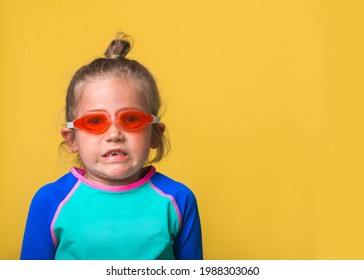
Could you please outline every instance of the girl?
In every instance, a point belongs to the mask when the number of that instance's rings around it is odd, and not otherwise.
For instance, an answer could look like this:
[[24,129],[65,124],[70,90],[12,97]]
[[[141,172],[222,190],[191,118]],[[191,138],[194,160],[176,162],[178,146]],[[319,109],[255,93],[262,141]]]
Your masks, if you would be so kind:
[[[147,163],[160,161],[165,154],[165,125],[161,123],[158,114],[161,104],[160,98],[156,83],[149,71],[136,61],[125,58],[130,49],[129,37],[123,35],[110,44],[105,54],[107,58],[100,58],[81,68],[74,75],[68,88],[66,100],[66,116],[67,126],[60,130],[65,143],[73,153],[78,153],[83,168],[72,168],[70,172],[56,181],[45,186],[38,191],[32,201],[29,212],[22,246],[21,259],[174,259],[202,259],[202,246],[200,222],[196,200],[192,192],[185,186],[157,172],[155,168]],[[150,149],[156,149],[155,156],[150,159]]]

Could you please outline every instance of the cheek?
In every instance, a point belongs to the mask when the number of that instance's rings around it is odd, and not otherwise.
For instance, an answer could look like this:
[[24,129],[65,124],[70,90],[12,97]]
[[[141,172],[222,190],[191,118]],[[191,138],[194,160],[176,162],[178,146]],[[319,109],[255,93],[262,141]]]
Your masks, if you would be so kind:
[[92,155],[92,151],[95,151],[95,148],[97,144],[95,139],[86,135],[81,132],[75,136],[75,146],[80,155],[84,154],[85,153],[91,153]]
[[146,131],[141,133],[137,135],[133,138],[133,142],[135,149],[136,149],[141,152],[145,153],[149,153],[149,149],[151,148],[151,131],[149,130]]

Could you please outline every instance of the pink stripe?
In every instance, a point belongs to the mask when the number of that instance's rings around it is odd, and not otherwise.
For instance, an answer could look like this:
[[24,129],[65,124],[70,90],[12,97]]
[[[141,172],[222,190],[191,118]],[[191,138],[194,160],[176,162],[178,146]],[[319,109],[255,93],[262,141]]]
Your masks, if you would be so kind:
[[179,208],[173,196],[166,194],[152,183],[150,180],[149,182],[152,188],[158,192],[161,195],[170,199],[171,200],[176,212],[177,212],[179,223],[178,231],[180,229],[182,222],[182,218],[180,213]]
[[72,174],[78,179],[83,182],[92,187],[98,189],[113,192],[119,192],[128,191],[136,188],[146,183],[152,176],[155,172],[155,167],[151,166],[151,168],[147,174],[140,180],[134,183],[128,185],[122,186],[110,186],[98,184],[87,179],[83,177],[83,170],[81,170],[74,168],[71,169]]
[[72,189],[65,198],[59,205],[55,214],[52,221],[51,226],[50,228],[53,242],[55,247],[59,246],[58,245],[58,241],[55,234],[54,229],[54,225],[64,205],[68,202],[70,198],[74,193],[81,183],[81,181],[78,181]]

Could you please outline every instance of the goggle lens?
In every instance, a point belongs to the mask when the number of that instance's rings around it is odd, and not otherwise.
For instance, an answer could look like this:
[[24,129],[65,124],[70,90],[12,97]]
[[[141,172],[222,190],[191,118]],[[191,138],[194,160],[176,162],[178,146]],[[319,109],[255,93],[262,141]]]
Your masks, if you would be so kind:
[[90,133],[97,134],[105,132],[107,128],[109,125],[109,119],[106,115],[102,114],[91,114],[80,118],[74,121],[74,127],[88,132]]
[[152,122],[152,120],[148,117],[152,117],[147,115],[140,112],[125,112],[124,114],[122,113],[118,115],[116,119],[119,125],[123,128],[128,131],[135,131],[143,128],[148,124]]
[[140,130],[144,128],[149,124],[156,123],[160,121],[159,117],[152,116],[139,111],[122,111],[113,118],[109,114],[105,113],[95,113],[89,114],[77,119],[72,122],[68,122],[67,125],[68,128],[75,128],[94,134],[100,134],[105,132],[111,124],[112,120],[114,118],[122,130],[130,132],[134,132]]

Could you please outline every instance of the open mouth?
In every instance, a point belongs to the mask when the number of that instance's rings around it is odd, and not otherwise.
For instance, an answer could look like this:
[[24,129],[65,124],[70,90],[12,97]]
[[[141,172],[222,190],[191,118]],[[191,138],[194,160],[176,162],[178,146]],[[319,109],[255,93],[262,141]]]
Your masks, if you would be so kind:
[[110,150],[112,151],[108,151],[105,155],[104,153],[103,157],[116,157],[121,156],[123,157],[129,155],[125,152],[120,150]]

